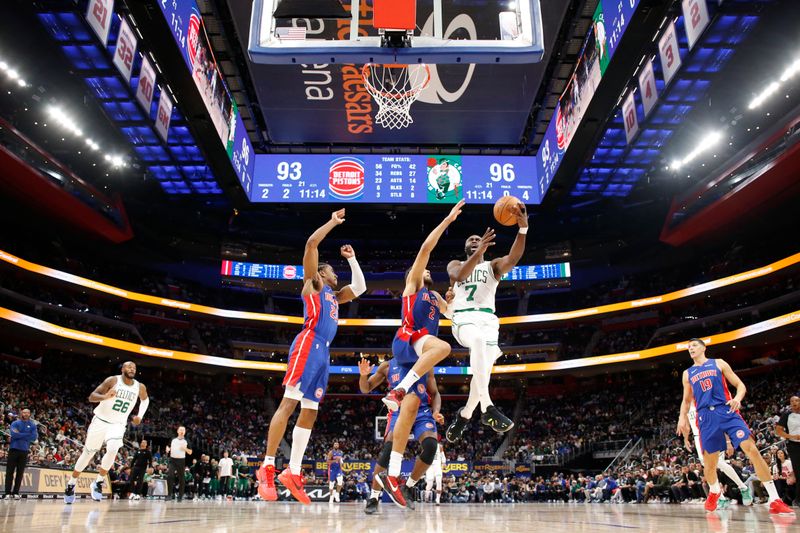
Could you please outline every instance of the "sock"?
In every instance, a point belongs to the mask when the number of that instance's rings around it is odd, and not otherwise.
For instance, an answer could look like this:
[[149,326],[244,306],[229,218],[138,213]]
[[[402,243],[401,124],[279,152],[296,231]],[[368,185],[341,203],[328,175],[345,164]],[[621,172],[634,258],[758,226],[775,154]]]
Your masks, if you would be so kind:
[[68,481],[68,485],[75,486],[77,482],[77,478],[71,477],[70,478]]
[[718,465],[719,470],[723,472],[726,476],[734,482],[740,490],[747,487],[746,486],[737,474],[735,470],[726,460],[721,460]]
[[440,501],[441,493],[437,492],[436,495],[436,503],[440,503]]
[[774,481],[771,480],[766,482],[762,482],[763,486],[767,490],[769,498],[769,502],[780,499],[777,490],[775,486]]
[[390,459],[388,471],[388,475],[392,477],[399,477],[401,472],[403,454],[398,452],[392,451],[390,457]]
[[709,489],[710,493],[714,493],[718,494],[721,492],[721,488],[719,483],[718,481],[713,484],[709,484]]
[[410,370],[397,386],[395,389],[401,388],[407,391],[421,378],[417,373],[412,370]]
[[271,466],[275,467],[275,457],[273,456],[265,455],[264,462],[263,460],[262,467]]
[[410,487],[410,488],[415,486],[418,481],[419,480],[414,480],[413,478],[409,477],[409,478],[406,482],[406,486]]
[[105,478],[101,475],[99,473],[96,479],[96,482],[99,483],[104,482]]
[[297,426],[295,426],[292,434],[293,438],[291,447],[290,460],[289,464],[290,470],[293,475],[300,475],[302,467],[302,460],[310,438],[311,430]]
[[371,491],[370,498],[373,499],[379,499],[382,491],[373,489]]

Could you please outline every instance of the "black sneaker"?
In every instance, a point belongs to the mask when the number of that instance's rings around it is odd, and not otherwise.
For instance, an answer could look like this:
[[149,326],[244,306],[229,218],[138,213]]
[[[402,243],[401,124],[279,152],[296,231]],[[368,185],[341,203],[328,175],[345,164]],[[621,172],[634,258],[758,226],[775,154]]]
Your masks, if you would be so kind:
[[413,488],[407,486],[404,483],[401,487],[401,491],[406,502],[406,507],[409,509],[414,510],[415,508],[414,498],[415,496]]
[[67,484],[64,493],[64,498],[65,504],[70,504],[74,503],[75,499],[75,485]]
[[461,412],[463,411],[463,407],[461,407],[453,418],[453,420],[446,430],[446,437],[447,441],[453,443],[460,439],[469,424],[470,420],[461,416]]
[[369,515],[377,513],[379,505],[379,502],[377,498],[370,498],[367,502],[365,509],[365,513]]
[[500,412],[494,405],[490,405],[487,409],[481,416],[481,423],[489,427],[498,433],[504,433],[510,430],[514,425],[513,421]]

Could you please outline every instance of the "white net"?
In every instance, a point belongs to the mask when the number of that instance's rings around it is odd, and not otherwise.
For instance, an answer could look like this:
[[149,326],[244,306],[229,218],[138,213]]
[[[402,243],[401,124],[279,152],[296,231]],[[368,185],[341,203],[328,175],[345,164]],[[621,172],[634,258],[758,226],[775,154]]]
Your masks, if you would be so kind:
[[405,65],[401,64],[376,64],[370,63],[363,66],[362,72],[367,90],[378,104],[378,112],[375,117],[375,122],[382,127],[390,129],[398,129],[408,127],[413,121],[410,112],[410,108],[430,81],[430,70],[428,65],[422,64]]

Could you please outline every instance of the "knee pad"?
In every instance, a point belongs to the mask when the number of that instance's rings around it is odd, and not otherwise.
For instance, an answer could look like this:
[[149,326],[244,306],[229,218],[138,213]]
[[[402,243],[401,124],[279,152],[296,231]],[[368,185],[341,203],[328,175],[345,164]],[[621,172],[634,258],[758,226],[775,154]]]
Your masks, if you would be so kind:
[[421,442],[421,447],[422,449],[419,455],[419,459],[424,463],[428,465],[432,464],[435,458],[436,453],[438,448],[438,443],[436,439],[432,437],[428,437]]
[[379,457],[378,456],[377,464],[383,468],[388,470],[391,455],[392,447],[392,442],[386,442],[381,450]]
[[103,456],[101,460],[101,468],[104,470],[110,470],[114,463],[114,461],[120,448],[122,447],[122,441],[114,439],[107,442],[106,445],[106,452]]

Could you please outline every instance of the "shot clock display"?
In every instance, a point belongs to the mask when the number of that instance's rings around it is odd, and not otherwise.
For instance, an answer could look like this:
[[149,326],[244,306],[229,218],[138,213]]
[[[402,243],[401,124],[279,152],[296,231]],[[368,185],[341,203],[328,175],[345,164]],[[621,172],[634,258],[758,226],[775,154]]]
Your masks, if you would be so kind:
[[281,155],[263,154],[256,157],[254,180],[250,196],[252,202],[306,202],[413,203],[431,204],[438,203],[455,203],[464,197],[468,202],[492,204],[502,195],[512,195],[533,206],[542,202],[537,183],[535,157],[518,156],[403,155],[364,155],[352,156],[311,154],[301,155],[285,154]]

